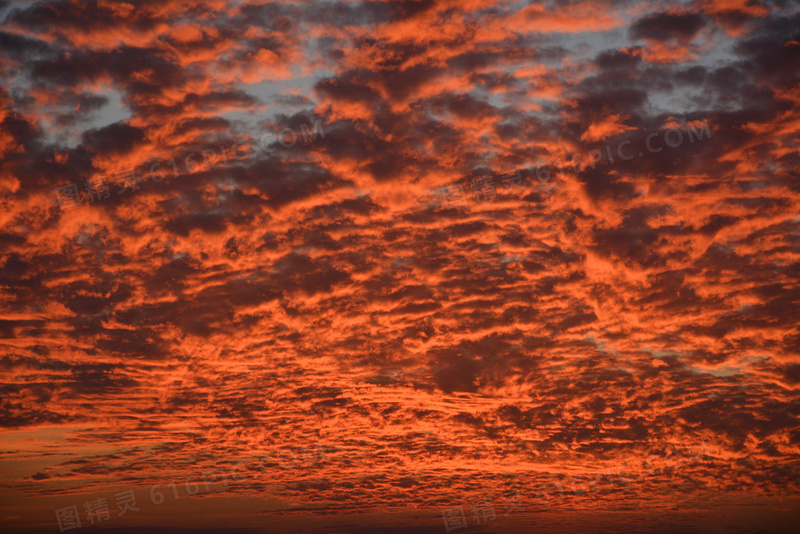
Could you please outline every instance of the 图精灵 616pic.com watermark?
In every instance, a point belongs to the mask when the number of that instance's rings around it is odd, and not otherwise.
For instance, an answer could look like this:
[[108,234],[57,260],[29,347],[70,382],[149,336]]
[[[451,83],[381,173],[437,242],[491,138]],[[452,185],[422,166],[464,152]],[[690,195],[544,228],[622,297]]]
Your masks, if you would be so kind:
[[293,128],[286,127],[262,133],[254,143],[241,140],[229,145],[224,144],[217,147],[204,149],[199,152],[190,152],[182,156],[163,161],[150,162],[142,168],[131,167],[120,169],[112,173],[114,179],[110,181],[107,176],[98,176],[86,179],[81,183],[69,183],[54,188],[56,199],[61,210],[112,198],[112,185],[117,186],[116,195],[122,195],[130,191],[138,191],[141,185],[147,182],[148,178],[155,183],[160,183],[171,173],[172,177],[190,175],[202,171],[210,171],[213,165],[247,161],[257,155],[269,155],[278,150],[278,146],[288,149],[294,147],[302,137],[304,145],[325,137],[324,124],[319,118],[312,126],[301,124],[299,133]]
[[[555,186],[552,180],[557,173],[565,180],[568,169],[577,174],[596,168],[600,165],[612,165],[644,157],[648,154],[658,154],[665,150],[675,149],[686,143],[694,143],[711,137],[711,131],[707,121],[694,121],[686,124],[684,128],[664,128],[646,135],[637,151],[631,139],[624,139],[613,145],[609,144],[582,152],[576,152],[567,157],[559,157],[550,163],[542,164],[525,171],[526,176],[534,175],[540,184],[547,184],[547,190],[552,190]],[[463,179],[436,188],[438,205],[446,209],[464,207],[475,202],[494,201],[498,196],[498,183],[502,184],[504,194],[509,195],[516,193],[520,196],[527,193],[531,184],[522,174],[519,168],[494,175],[486,174],[468,179]]]
[[657,131],[650,133],[644,137],[643,146],[635,148],[631,139],[625,139],[618,142],[614,145],[610,144],[582,152],[576,152],[566,159],[559,158],[550,164],[539,165],[535,171],[537,179],[541,182],[547,182],[552,176],[551,168],[565,176],[567,167],[575,173],[581,173],[589,168],[594,169],[599,165],[613,165],[619,162],[629,161],[652,154],[658,154],[665,150],[675,149],[687,143],[693,144],[697,141],[711,138],[711,132],[708,122],[704,121],[694,121],[687,123],[683,129],[676,127],[663,128]]

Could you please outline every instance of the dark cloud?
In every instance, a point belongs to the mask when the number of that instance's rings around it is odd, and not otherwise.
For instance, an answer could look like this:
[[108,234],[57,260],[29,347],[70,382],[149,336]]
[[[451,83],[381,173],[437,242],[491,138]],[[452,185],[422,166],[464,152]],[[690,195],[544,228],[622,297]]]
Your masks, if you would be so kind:
[[89,130],[83,133],[82,138],[85,147],[95,153],[102,155],[120,155],[129,153],[135,149],[145,141],[145,135],[142,129],[130,125],[123,122],[118,122],[102,128]]
[[648,39],[660,41],[666,41],[674,39],[690,40],[696,36],[698,32],[706,26],[708,22],[702,14],[696,13],[673,13],[663,12],[643,17],[633,23],[629,30],[631,37],[638,39]]

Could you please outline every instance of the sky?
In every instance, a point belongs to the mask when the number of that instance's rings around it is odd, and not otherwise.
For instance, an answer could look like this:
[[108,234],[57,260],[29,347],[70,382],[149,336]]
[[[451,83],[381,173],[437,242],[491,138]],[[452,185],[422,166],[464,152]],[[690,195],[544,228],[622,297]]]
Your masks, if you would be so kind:
[[48,0],[0,2],[0,525],[8,533],[238,533],[796,532],[800,510],[800,6],[791,0],[619,1],[615,0],[477,1]]

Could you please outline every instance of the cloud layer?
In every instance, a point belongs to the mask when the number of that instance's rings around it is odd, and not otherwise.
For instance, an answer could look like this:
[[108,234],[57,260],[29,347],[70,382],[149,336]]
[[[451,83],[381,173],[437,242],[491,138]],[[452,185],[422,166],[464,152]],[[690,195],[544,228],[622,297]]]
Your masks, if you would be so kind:
[[[443,532],[442,509],[516,493],[527,509],[497,520],[509,533],[539,514],[620,512],[610,518],[592,515],[601,527],[627,528],[662,511],[703,515],[733,504],[763,510],[797,513],[800,417],[800,121],[800,13],[791,2],[627,2],[563,0],[540,3],[451,1],[289,2],[160,0],[135,3],[63,1],[0,3],[0,191],[0,368],[4,369],[0,407],[3,514],[17,530],[57,530],[53,509],[82,502],[135,487],[147,501],[150,487],[240,467],[241,481],[218,488],[232,504],[226,512],[216,492],[197,494],[185,508],[161,508],[202,523],[172,523],[149,502],[140,513],[108,521],[108,528],[202,526],[261,528],[265,517],[284,530],[333,528],[324,517],[355,518],[350,531],[403,523]],[[593,490],[560,495],[559,484],[596,484]]]

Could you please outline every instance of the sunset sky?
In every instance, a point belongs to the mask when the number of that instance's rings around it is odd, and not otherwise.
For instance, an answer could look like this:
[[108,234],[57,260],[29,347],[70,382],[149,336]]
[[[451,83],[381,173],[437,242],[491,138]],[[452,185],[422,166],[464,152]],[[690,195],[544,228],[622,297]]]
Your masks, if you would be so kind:
[[275,533],[698,532],[796,533],[800,519],[800,3],[792,0],[622,1],[618,0],[480,1],[240,0],[0,1],[0,531],[12,533]]

